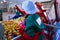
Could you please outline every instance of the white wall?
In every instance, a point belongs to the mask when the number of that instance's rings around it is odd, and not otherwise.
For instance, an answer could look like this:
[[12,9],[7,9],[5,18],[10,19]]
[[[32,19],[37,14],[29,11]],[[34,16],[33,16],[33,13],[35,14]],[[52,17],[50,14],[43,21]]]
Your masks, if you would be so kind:
[[[21,2],[26,1],[28,0],[6,0],[10,6],[14,6],[15,4],[20,5]],[[32,0],[30,1],[37,2],[35,1],[41,2],[48,1],[52,1],[50,0]],[[0,2],[1,4],[1,1],[4,1],[2,0],[0,0]],[[10,3],[11,2],[13,3]],[[1,6],[2,5],[0,5],[0,6]]]
[[55,20],[56,18],[55,13],[55,9],[53,4],[52,7],[48,15],[49,19],[52,20],[52,19]]
[[[17,4],[18,6],[21,2],[26,1],[28,0],[8,0],[6,1],[11,2],[13,3],[9,5],[12,5]],[[32,0],[30,1],[37,2],[35,1],[40,2],[50,1],[52,0]]]
[[52,0],[32,0],[30,1],[37,2],[35,1],[40,2],[50,1]]

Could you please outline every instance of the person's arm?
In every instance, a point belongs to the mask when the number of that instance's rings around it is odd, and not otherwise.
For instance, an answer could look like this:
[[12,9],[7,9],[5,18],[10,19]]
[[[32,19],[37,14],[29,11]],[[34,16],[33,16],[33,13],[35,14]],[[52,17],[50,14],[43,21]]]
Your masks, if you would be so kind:
[[59,26],[55,26],[50,24],[42,23],[46,26],[47,26],[55,28],[60,28],[60,26],[58,27]]

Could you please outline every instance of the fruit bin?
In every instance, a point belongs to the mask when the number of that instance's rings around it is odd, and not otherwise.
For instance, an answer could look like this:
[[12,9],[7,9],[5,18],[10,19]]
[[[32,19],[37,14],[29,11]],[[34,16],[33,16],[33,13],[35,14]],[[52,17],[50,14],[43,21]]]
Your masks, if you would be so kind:
[[4,30],[4,39],[6,40],[10,40],[20,35],[19,28],[19,22],[25,19],[23,15],[22,17],[20,17],[16,19],[14,19],[2,21],[2,23]]

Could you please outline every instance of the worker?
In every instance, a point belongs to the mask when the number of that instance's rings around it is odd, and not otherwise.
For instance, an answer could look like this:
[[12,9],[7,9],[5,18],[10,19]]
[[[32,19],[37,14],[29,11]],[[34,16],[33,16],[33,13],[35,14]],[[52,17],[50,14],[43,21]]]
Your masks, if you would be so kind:
[[[24,40],[44,40],[44,36],[42,34],[43,32],[42,31],[44,30],[44,26],[42,22],[41,21],[40,16],[36,13],[36,9],[34,5],[36,5],[31,1],[25,1],[24,3],[23,1],[22,7],[23,9],[26,13],[28,15],[25,20],[24,25],[24,31],[23,32],[20,30],[22,33],[21,33],[23,38],[21,39]],[[21,25],[20,26],[21,28]],[[23,29],[23,28],[22,27],[22,29]]]

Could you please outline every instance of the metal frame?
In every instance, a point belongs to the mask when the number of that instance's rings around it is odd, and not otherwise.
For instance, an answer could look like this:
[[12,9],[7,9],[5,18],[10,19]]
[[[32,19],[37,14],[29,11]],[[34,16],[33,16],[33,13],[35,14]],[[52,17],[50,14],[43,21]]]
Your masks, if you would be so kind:
[[58,3],[57,0],[55,0],[54,3],[55,10],[56,20],[58,23],[59,19],[57,10],[58,6],[57,8],[58,4],[57,6]]

